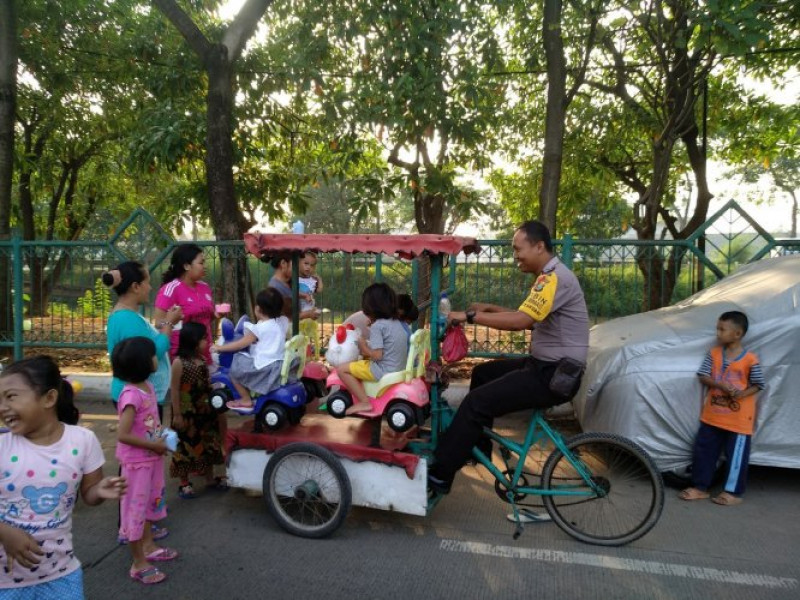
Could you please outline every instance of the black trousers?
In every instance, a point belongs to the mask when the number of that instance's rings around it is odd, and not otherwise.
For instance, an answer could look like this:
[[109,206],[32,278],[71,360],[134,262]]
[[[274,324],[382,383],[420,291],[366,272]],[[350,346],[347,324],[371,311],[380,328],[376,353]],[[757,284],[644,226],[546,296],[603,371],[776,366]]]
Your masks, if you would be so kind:
[[430,474],[445,481],[452,481],[456,473],[471,456],[473,447],[481,440],[483,427],[491,427],[495,418],[512,412],[534,408],[546,408],[565,402],[563,398],[553,395],[549,388],[549,384],[558,363],[542,361],[531,357],[516,359],[503,359],[480,364],[474,368],[470,384],[470,390],[459,407],[450,426],[441,437],[434,455],[434,463]]

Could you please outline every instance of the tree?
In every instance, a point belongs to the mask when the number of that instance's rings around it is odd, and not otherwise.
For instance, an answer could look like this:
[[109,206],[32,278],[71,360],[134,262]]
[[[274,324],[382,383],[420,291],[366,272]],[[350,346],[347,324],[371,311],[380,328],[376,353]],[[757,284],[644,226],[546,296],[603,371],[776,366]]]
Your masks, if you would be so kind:
[[280,44],[290,44],[288,52],[293,77],[312,94],[330,125],[338,129],[337,143],[358,136],[375,138],[385,147],[388,162],[403,174],[414,200],[415,222],[419,233],[442,233],[447,230],[447,214],[472,196],[463,193],[458,177],[462,171],[487,165],[493,142],[491,124],[505,99],[503,86],[486,85],[488,70],[501,59],[494,29],[496,15],[484,6],[454,0],[417,2],[401,1],[388,4],[375,0],[351,0],[331,5],[309,2],[292,4],[292,19],[282,13],[270,26]]
[[[687,0],[660,0],[645,4],[623,1],[606,6],[608,18],[602,19],[598,31],[600,56],[596,59],[609,68],[593,70],[586,83],[599,93],[587,106],[580,122],[595,135],[605,139],[605,152],[599,157],[603,165],[636,194],[632,224],[640,240],[654,240],[661,222],[667,232],[674,239],[684,239],[705,221],[711,196],[706,173],[706,148],[702,143],[699,124],[700,102],[713,79],[710,73],[719,64],[721,51],[740,56],[767,40],[772,25],[765,15],[765,5],[747,0],[725,4],[709,3],[698,6]],[[642,249],[638,257],[639,267],[651,285],[647,291],[646,307],[655,308],[669,302],[680,269],[681,253],[672,253],[667,261]],[[685,153],[681,158],[691,171],[696,195],[693,212],[682,229],[664,201],[680,172],[673,167],[678,142]]]
[[[14,0],[0,0],[0,241],[8,240],[10,233],[14,144],[14,115],[16,108],[16,71],[17,67],[16,10]],[[11,287],[9,263],[6,253],[0,253],[0,294],[6,299],[11,298]],[[11,331],[11,310],[0,309],[0,332]]]

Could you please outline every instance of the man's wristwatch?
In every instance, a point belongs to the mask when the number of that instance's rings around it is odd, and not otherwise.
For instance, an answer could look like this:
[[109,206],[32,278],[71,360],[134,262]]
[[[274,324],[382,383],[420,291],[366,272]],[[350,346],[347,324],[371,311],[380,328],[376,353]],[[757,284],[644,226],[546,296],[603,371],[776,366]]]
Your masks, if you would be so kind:
[[476,311],[472,309],[465,311],[466,319],[467,323],[470,324],[474,324],[474,319],[476,315]]

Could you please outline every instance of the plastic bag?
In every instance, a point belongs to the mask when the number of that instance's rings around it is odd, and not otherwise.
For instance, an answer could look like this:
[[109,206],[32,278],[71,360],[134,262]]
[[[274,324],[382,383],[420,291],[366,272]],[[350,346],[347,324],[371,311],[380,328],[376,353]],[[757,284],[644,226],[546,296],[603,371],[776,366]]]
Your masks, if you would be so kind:
[[469,348],[469,344],[462,325],[450,325],[446,330],[442,346],[442,358],[448,362],[453,362],[461,360],[467,356]]

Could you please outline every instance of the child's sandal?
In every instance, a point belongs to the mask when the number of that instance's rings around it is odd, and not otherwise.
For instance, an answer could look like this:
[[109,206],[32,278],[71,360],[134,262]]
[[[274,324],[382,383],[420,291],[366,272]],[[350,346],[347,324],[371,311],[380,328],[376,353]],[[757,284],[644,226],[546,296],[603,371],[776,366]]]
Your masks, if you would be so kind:
[[129,574],[132,579],[146,585],[156,584],[162,582],[166,579],[166,574],[164,573],[156,567],[151,565],[140,570],[137,570],[133,568],[130,569]]
[[197,498],[197,494],[195,492],[191,483],[187,483],[179,486],[178,491],[178,496],[182,499],[193,499]]
[[216,476],[213,480],[207,483],[207,488],[218,491],[228,491],[230,488],[227,477],[225,476]]

